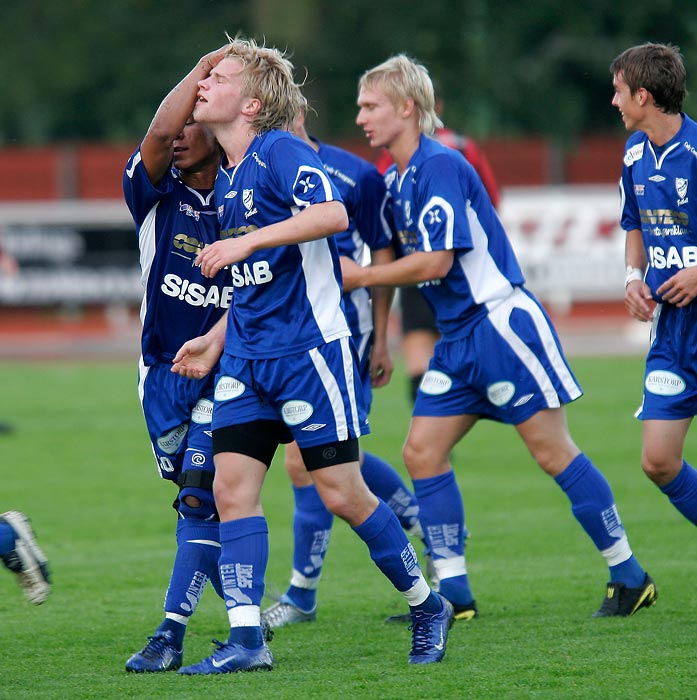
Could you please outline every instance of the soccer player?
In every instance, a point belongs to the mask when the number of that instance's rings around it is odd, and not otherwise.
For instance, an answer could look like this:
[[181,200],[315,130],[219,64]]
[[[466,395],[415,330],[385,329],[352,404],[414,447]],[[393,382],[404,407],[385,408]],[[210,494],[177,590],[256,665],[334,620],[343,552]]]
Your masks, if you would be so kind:
[[[262,638],[260,610],[268,555],[268,530],[260,502],[262,484],[278,445],[295,440],[324,504],[331,512],[345,519],[365,542],[375,563],[413,607],[411,663],[433,663],[443,659],[453,607],[430,589],[420,569],[414,551],[392,510],[369,491],[360,474],[358,437],[369,432],[355,350],[341,302],[342,291],[339,258],[331,235],[348,228],[348,216],[338,193],[315,151],[288,131],[306,102],[293,76],[293,66],[280,51],[238,38],[231,40],[226,56],[200,84],[194,119],[210,126],[225,153],[225,164],[217,176],[215,195],[223,240],[203,249],[196,258],[203,274],[210,277],[229,264],[235,291],[228,317],[224,351],[216,380],[213,416],[213,443],[216,471],[213,491],[220,516],[220,573],[230,626],[229,638],[207,659],[178,671],[185,674],[211,674],[273,668],[273,656]],[[192,342],[175,359],[174,369],[195,374],[196,353],[190,358]]]
[[610,67],[614,87],[613,106],[617,107],[627,130],[634,131],[627,141],[620,184],[622,206],[621,224],[626,233],[626,262],[625,303],[630,315],[641,321],[651,321],[651,344],[646,361],[643,401],[635,416],[642,421],[642,467],[646,474],[661,490],[679,512],[693,524],[697,524],[697,470],[684,459],[684,444],[692,419],[697,413],[697,231],[697,200],[689,188],[697,181],[697,124],[681,111],[686,92],[686,73],[681,54],[676,46],[649,43],[629,48],[614,59]]
[[[298,445],[294,442],[285,447],[285,464],[293,485],[295,505],[293,522],[294,544],[292,574],[289,587],[279,600],[261,614],[272,629],[293,623],[313,621],[316,617],[316,596],[334,518],[322,502],[302,459]],[[291,130],[317,152],[327,172],[340,192],[349,216],[349,228],[333,237],[339,253],[362,264],[368,248],[372,262],[388,262],[394,258],[391,235],[383,229],[379,215],[385,192],[384,180],[375,167],[363,159],[345,150],[321,142],[309,136],[305,127],[305,110],[302,110]],[[345,312],[358,355],[361,382],[368,412],[372,401],[372,386],[384,386],[389,380],[393,369],[387,341],[387,326],[393,291],[381,286],[372,292],[361,287],[343,296]],[[422,537],[416,500],[394,468],[376,455],[361,450],[361,471],[368,487],[394,511],[407,534]]]
[[[400,289],[398,297],[402,337],[401,348],[409,383],[409,395],[412,403],[415,401],[418,387],[427,369],[436,344],[440,336],[432,310],[416,286],[407,286]],[[498,208],[500,200],[500,191],[490,163],[481,149],[473,139],[457,132],[441,124],[435,128],[433,138],[440,143],[461,152],[478,174],[489,196],[494,207]],[[443,115],[444,100],[438,82],[433,79],[434,95],[434,109],[439,118]],[[375,164],[382,174],[392,165],[393,161],[387,149],[381,149]]]
[[387,196],[384,213],[396,233],[402,257],[391,263],[363,268],[345,261],[345,288],[357,286],[420,284],[422,292],[433,308],[442,335],[418,392],[403,453],[419,504],[421,524],[440,579],[440,593],[470,617],[475,604],[464,559],[464,505],[448,458],[453,447],[482,417],[514,425],[540,467],[555,480],[571,501],[572,512],[605,559],[611,572],[606,596],[596,616],[630,615],[656,601],[656,586],[633,554],[607,480],[570,438],[563,406],[583,394],[566,362],[555,331],[541,305],[527,289],[513,250],[479,177],[462,155],[428,137],[440,122],[434,110],[433,88],[426,68],[404,55],[399,55],[366,72],[360,79],[357,120],[373,147],[387,146],[396,164],[386,172]]
[[50,592],[50,575],[47,558],[39,546],[29,519],[24,513],[17,511],[8,511],[0,514],[0,558],[7,569],[16,574],[18,584],[22,587],[26,596],[32,604],[39,605],[46,601]]
[[197,84],[223,56],[223,49],[202,57],[190,73],[165,97],[141,143],[127,163],[123,179],[124,195],[137,229],[144,294],[141,310],[142,330],[139,372],[139,392],[147,428],[160,476],[179,487],[174,505],[178,515],[176,530],[177,550],[164,603],[165,617],[143,649],[129,657],[125,670],[135,672],[155,672],[175,670],[181,666],[186,626],[209,579],[221,594],[217,564],[220,548],[217,517],[212,490],[214,472],[211,430],[214,375],[193,379],[171,373],[171,361],[184,341],[207,332],[229,307],[232,289],[227,270],[209,279],[193,264],[197,253],[220,237],[212,189],[222,154],[210,130],[191,119]]

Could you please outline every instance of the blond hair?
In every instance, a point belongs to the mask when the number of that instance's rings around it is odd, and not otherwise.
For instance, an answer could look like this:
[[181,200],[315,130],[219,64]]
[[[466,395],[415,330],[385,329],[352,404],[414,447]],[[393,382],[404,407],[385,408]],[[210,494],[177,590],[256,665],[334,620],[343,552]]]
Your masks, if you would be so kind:
[[427,69],[403,53],[390,58],[381,64],[365,72],[359,80],[359,90],[377,88],[384,92],[393,104],[398,104],[412,98],[419,118],[419,127],[421,132],[427,135],[432,135],[436,129],[444,125],[435,111],[434,87]]
[[253,39],[232,38],[228,36],[230,42],[225,57],[239,60],[243,66],[242,92],[245,96],[258,99],[261,104],[260,110],[250,124],[258,134],[274,129],[290,129],[300,109],[306,108],[307,102],[301,91],[301,85],[296,83],[293,74],[294,69],[293,65],[280,50],[260,45]]

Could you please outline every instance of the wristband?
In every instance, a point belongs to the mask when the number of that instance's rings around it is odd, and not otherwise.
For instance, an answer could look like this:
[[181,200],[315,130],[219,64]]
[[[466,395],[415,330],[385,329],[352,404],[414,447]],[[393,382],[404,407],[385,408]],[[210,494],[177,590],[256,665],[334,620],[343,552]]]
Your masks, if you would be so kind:
[[631,281],[644,281],[644,271],[639,268],[628,266],[626,270],[625,285],[625,290]]

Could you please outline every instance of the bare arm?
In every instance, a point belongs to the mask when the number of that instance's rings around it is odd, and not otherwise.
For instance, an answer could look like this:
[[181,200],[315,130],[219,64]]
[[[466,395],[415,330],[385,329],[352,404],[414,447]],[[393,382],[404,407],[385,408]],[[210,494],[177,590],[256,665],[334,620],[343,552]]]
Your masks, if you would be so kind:
[[362,267],[351,261],[342,258],[342,270],[344,277],[344,291],[366,286],[385,286],[390,287],[409,286],[428,281],[443,278],[448,274],[454,259],[454,251],[450,250],[443,251],[417,252],[386,264],[379,264],[366,267]]
[[344,205],[339,201],[327,201],[311,205],[285,220],[258,229],[238,238],[230,238],[216,242],[202,250],[196,259],[196,264],[201,266],[202,275],[212,277],[223,267],[245,259],[258,250],[301,243],[322,238],[344,230],[348,227],[348,219]]
[[[630,281],[626,284],[625,295],[625,305],[631,316],[645,322],[651,319],[653,311],[652,295],[648,286],[641,278]],[[627,266],[645,273],[647,260],[641,232],[638,228],[627,232],[625,247],[625,259]]]
[[[390,310],[394,294],[394,288],[380,286],[372,288],[371,292],[374,334],[373,347],[371,353],[371,381],[373,386],[378,387],[386,385],[390,380],[393,370],[393,363],[390,355],[387,336],[387,330]],[[371,265],[384,265],[394,261],[394,250],[389,247],[380,250],[376,250],[371,252]]]
[[141,144],[141,156],[150,180],[154,184],[158,184],[170,166],[173,154],[173,143],[181,132],[192,113],[196,101],[198,89],[198,81],[207,78],[211,70],[224,57],[228,44],[200,58],[193,69],[173,88],[160,105]]
[[223,351],[227,325],[228,313],[225,313],[211,329],[205,335],[194,338],[186,342],[178,351],[172,362],[171,372],[195,379],[200,379],[206,376],[218,362]]

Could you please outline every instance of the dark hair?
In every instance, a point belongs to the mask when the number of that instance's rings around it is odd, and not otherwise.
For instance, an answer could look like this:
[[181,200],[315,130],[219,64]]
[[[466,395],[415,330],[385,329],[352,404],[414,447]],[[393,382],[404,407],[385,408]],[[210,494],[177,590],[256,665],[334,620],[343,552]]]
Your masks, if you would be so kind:
[[640,87],[646,89],[652,96],[657,107],[664,113],[675,114],[681,112],[683,101],[687,95],[686,84],[686,72],[679,47],[669,44],[646,43],[628,49],[615,58],[610,66],[610,73],[615,76],[621,73],[624,81],[628,86],[633,96]]

